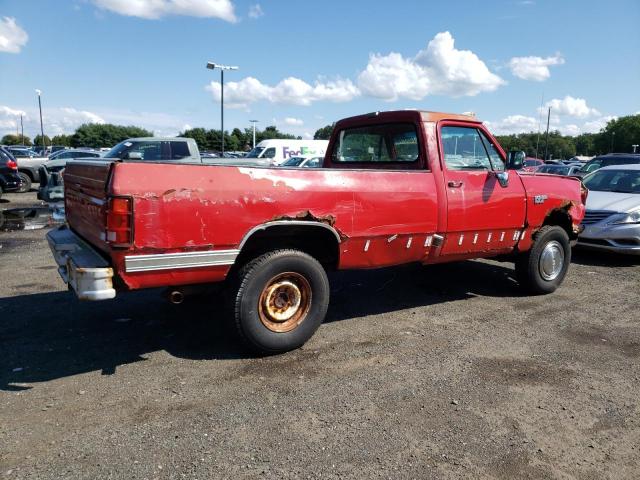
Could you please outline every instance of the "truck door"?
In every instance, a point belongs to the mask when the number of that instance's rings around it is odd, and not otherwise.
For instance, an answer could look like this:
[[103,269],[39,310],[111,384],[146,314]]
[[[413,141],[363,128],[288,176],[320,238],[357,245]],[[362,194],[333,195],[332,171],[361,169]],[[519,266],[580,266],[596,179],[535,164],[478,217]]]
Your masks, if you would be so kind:
[[501,185],[497,174],[505,172],[505,162],[491,138],[481,125],[458,124],[454,122],[439,124],[440,148],[442,154],[444,179],[447,196],[447,230],[441,255],[466,255],[473,256],[473,253],[504,250],[514,246],[517,242],[523,228],[526,214],[525,192],[520,177],[514,172],[509,172],[509,177],[506,185]]

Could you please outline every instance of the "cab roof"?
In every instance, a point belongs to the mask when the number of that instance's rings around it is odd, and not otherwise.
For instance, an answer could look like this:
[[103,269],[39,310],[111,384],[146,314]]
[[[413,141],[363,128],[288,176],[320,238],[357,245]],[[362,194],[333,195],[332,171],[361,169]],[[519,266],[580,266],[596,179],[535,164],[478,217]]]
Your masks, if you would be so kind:
[[408,110],[383,111],[379,111],[351,117],[340,120],[337,124],[365,122],[375,119],[375,121],[410,121],[433,122],[437,122],[441,120],[454,120],[481,123],[473,113],[465,113],[459,114],[455,113],[437,112],[421,110],[406,109]]

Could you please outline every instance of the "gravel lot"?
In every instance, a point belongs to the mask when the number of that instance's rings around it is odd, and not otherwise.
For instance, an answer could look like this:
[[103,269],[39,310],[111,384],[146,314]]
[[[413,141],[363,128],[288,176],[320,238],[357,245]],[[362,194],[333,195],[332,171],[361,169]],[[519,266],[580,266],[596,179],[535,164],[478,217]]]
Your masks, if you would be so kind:
[[[127,294],[109,302],[79,303],[60,281],[42,230],[0,232],[0,478],[532,478],[638,478],[640,467],[640,307],[640,259],[577,251],[565,285],[552,296],[523,297],[513,279],[512,264],[478,260],[427,268],[413,267],[334,274],[328,319],[305,348],[280,356],[253,358],[225,326],[218,298],[195,298],[178,307],[169,305],[155,290]],[[4,195],[0,209],[38,203],[34,194]]]

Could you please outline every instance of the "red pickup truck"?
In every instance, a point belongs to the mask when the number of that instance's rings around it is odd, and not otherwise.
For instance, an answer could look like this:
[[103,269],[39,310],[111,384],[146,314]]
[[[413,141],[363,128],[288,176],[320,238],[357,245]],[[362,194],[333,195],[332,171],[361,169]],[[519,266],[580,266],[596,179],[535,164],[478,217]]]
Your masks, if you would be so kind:
[[413,262],[428,264],[509,255],[514,259],[518,281],[532,294],[553,292],[563,280],[571,260],[571,243],[576,239],[584,213],[587,192],[578,179],[520,172],[525,153],[506,154],[481,122],[470,116],[419,111],[392,111],[358,116],[337,121],[322,167],[306,169],[132,161],[85,161],[68,166],[65,176],[67,225],[47,234],[61,276],[82,300],[112,299],[118,291],[167,286],[175,302],[193,285],[219,283],[223,285],[239,332],[251,347],[268,354],[297,348],[310,338],[322,322],[329,303],[328,271],[336,269],[367,269]]

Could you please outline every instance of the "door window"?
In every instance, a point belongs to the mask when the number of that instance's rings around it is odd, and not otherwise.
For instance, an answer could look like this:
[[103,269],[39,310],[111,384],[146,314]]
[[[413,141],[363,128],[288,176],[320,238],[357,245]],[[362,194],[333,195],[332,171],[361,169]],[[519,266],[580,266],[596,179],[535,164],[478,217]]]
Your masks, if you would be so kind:
[[275,158],[275,154],[276,152],[274,147],[272,147],[266,149],[262,158]]
[[482,139],[484,146],[489,157],[492,168],[496,171],[504,171],[505,167],[504,163],[494,144],[490,141],[488,137],[482,131],[478,131]]
[[452,170],[491,170],[491,163],[484,146],[482,138],[476,128],[464,127],[444,126],[441,130],[441,138],[445,162],[447,169]]

